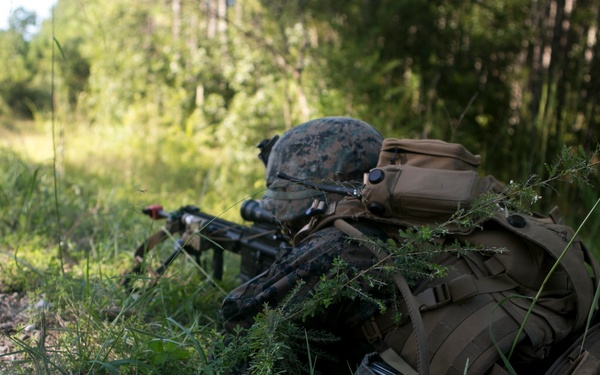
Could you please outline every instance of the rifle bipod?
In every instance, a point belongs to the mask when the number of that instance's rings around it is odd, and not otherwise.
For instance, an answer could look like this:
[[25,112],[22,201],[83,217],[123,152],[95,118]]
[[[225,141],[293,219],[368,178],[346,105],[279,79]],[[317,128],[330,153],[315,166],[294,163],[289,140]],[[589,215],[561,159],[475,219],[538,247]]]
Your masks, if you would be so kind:
[[125,276],[120,284],[127,288],[131,279],[142,272],[144,265],[144,255],[150,251],[167,238],[177,234],[182,235],[175,242],[171,253],[154,272],[156,277],[160,277],[182,251],[194,258],[197,264],[201,267],[201,255],[209,249],[213,250],[212,263],[212,279],[221,280],[223,276],[224,250],[241,255],[240,279],[245,281],[259,274],[268,268],[273,262],[280,248],[289,244],[289,238],[282,232],[282,228],[277,220],[269,213],[261,209],[257,201],[249,200],[243,203],[241,207],[241,215],[244,220],[252,222],[252,226],[240,225],[202,212],[195,206],[185,206],[170,213],[163,211],[161,206],[150,206],[142,212],[155,220],[167,218],[165,226],[152,235],[137,248],[134,255],[136,264],[131,273]]

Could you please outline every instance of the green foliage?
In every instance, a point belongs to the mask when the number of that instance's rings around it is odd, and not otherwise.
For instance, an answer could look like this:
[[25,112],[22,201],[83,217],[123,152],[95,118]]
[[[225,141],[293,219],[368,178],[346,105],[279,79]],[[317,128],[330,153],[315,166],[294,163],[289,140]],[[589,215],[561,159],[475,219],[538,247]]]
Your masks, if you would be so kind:
[[30,48],[30,42],[23,39],[23,35],[14,30],[4,31],[0,29],[0,59],[8,63],[3,64],[3,68],[0,72],[0,116],[20,116],[32,118],[34,114],[37,114],[37,110],[47,108],[50,97],[48,91],[32,82],[36,70],[28,60],[28,55]]
[[[139,215],[140,207],[161,202],[168,209],[192,203],[232,221],[239,220],[235,203],[264,189],[263,169],[256,159],[256,143],[311,117],[346,114],[369,121],[389,137],[434,137],[462,143],[482,155],[485,171],[509,182],[503,196],[488,195],[438,228],[412,228],[399,233],[399,242],[374,243],[388,252],[395,263],[376,265],[384,276],[400,271],[412,278],[445,273],[429,261],[439,250],[435,243],[448,225],[471,226],[495,211],[500,200],[511,209],[543,211],[558,203],[570,223],[577,225],[597,200],[600,176],[591,170],[599,154],[598,41],[590,36],[597,24],[598,1],[576,2],[570,12],[546,13],[550,3],[515,0],[482,3],[437,1],[320,1],[286,2],[266,0],[203,2],[192,1],[140,2],[87,0],[80,2],[58,0],[52,20],[45,21],[36,35],[27,32],[33,15],[15,12],[9,31],[0,31],[0,59],[8,62],[0,72],[0,113],[2,141],[13,148],[0,149],[0,284],[1,291],[26,291],[32,295],[44,294],[55,303],[53,309],[31,317],[53,340],[13,338],[28,357],[19,372],[95,373],[217,373],[244,358],[257,358],[251,364],[254,374],[300,369],[310,372],[311,365],[288,355],[300,347],[319,360],[315,342],[335,339],[301,329],[298,322],[346,297],[370,302],[383,309],[383,301],[361,292],[360,285],[387,288],[391,282],[367,271],[348,276],[340,259],[336,260],[330,277],[324,277],[302,310],[290,300],[284,307],[267,308],[247,335],[222,340],[218,310],[224,291],[234,285],[235,266],[231,265],[221,288],[213,288],[190,261],[183,260],[164,275],[157,287],[136,299],[117,288],[118,275],[128,269],[132,249],[156,228]],[[31,137],[50,139],[48,118],[57,121],[58,154],[28,142]],[[594,211],[582,231],[583,240],[600,253],[595,236],[600,226],[600,211]],[[54,183],[46,155],[57,157],[59,221],[53,203]],[[36,118],[40,129],[24,129],[13,117]],[[170,249],[168,243],[147,261],[154,264]],[[219,354],[212,363],[205,356],[215,347]],[[57,259],[55,248],[63,245],[65,259]],[[539,54],[534,47],[544,45],[547,53]],[[552,24],[570,26],[550,30]],[[555,184],[563,179],[576,184]],[[547,162],[560,153],[555,164]],[[65,260],[65,276],[59,270]]]
[[[239,329],[234,334],[226,335],[226,341],[216,344],[214,361],[210,363],[210,368],[218,374],[236,368],[246,368],[249,374],[257,375],[262,374],[299,373],[311,373],[313,358],[318,358],[323,355],[314,345],[333,342],[339,339],[326,332],[305,329],[298,318],[302,315],[310,315],[312,311],[318,304],[319,297],[332,295],[328,293],[317,293],[307,300],[299,301],[295,298],[302,286],[302,282],[298,284],[282,304],[276,307],[264,306],[263,311],[256,316],[253,325],[247,329]],[[298,353],[307,353],[308,358],[300,358]]]
[[[311,292],[311,297],[300,301],[295,301],[303,306],[299,314],[303,320],[325,313],[328,308],[340,301],[347,300],[361,299],[374,305],[381,311],[385,311],[386,307],[386,302],[363,291],[363,286],[367,285],[371,288],[378,289],[387,287],[388,283],[373,275],[372,269],[362,270],[355,270],[356,274],[351,278],[347,271],[348,265],[339,257],[334,259],[330,270],[327,275],[322,275],[319,283],[315,286]],[[372,268],[375,269],[383,268],[379,263]]]
[[[1,82],[0,107],[7,114],[24,105],[35,113],[48,116],[50,88],[55,91],[54,111],[59,117],[93,127],[117,126],[152,135],[157,129],[170,135],[162,139],[169,144],[185,137],[181,149],[199,151],[194,147],[207,148],[225,162],[218,167],[226,181],[239,170],[253,174],[250,149],[262,139],[315,116],[347,114],[369,121],[390,137],[434,137],[462,143],[483,155],[485,169],[504,180],[526,180],[532,174],[542,175],[544,165],[565,146],[582,146],[588,151],[598,143],[597,125],[598,99],[589,93],[596,92],[597,77],[590,73],[600,60],[587,36],[597,20],[590,16],[597,2],[575,4],[570,11],[546,13],[551,7],[517,0],[504,0],[493,4],[434,2],[429,3],[384,1],[373,4],[355,0],[328,4],[316,1],[285,3],[258,0],[230,3],[224,1],[201,4],[188,0],[153,3],[104,2],[89,0],[81,3],[58,1],[53,20],[44,23],[40,32],[28,39],[16,27],[1,35],[1,55],[14,60]],[[558,199],[584,206],[582,188],[566,190]],[[550,24],[569,24],[568,29],[546,30]],[[547,45],[544,57],[530,46]],[[52,52],[52,38],[60,44],[62,53]],[[154,138],[146,147],[164,146]]]
[[[60,226],[54,221],[52,193],[53,185],[47,165],[33,163],[10,150],[3,150],[0,189],[3,199],[0,244],[0,287],[3,293],[28,292],[33,305],[42,296],[49,304],[45,310],[33,309],[26,314],[34,333],[23,340],[25,327],[15,327],[16,332],[11,338],[16,346],[22,350],[21,361],[14,366],[3,360],[3,370],[9,369],[15,373],[33,371],[48,373],[166,373],[176,371],[180,373],[198,373],[213,341],[219,338],[219,307],[226,291],[236,283],[234,265],[226,265],[227,274],[222,285],[217,286],[200,272],[195,264],[182,258],[164,276],[156,287],[138,296],[129,294],[119,286],[120,275],[132,267],[131,253],[152,228],[132,209],[131,192],[127,187],[115,187],[109,176],[81,179],[77,184],[69,183],[66,176],[58,182],[58,198],[62,214]],[[65,248],[65,272],[56,256],[57,230]],[[160,252],[149,259],[153,267],[165,254]],[[90,173],[96,168],[89,163]],[[74,172],[67,168],[67,176]]]
[[0,227],[0,237],[4,237],[13,232],[19,231],[28,232],[36,229],[41,222],[40,219],[44,220],[47,212],[41,213],[36,215],[36,211],[40,210],[40,202],[49,198],[48,192],[40,189],[41,185],[38,181],[42,178],[47,178],[41,167],[31,167],[21,160],[13,153],[9,149],[0,150],[0,165],[4,166],[0,172],[0,221],[2,224]]

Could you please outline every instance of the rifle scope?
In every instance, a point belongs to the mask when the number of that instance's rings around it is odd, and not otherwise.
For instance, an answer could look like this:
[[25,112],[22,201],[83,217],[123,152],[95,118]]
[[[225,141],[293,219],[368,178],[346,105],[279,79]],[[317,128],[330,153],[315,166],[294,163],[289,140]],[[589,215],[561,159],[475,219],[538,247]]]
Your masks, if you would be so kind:
[[279,220],[270,212],[261,208],[259,202],[256,200],[247,200],[242,203],[241,210],[241,217],[245,220],[259,223],[276,225],[280,225]]

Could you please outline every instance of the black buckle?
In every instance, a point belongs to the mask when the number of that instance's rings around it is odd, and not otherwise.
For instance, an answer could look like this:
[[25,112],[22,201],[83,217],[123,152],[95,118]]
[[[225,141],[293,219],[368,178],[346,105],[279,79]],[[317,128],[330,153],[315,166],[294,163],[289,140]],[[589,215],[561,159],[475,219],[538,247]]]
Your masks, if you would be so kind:
[[256,147],[260,149],[260,152],[258,156],[265,166],[266,168],[267,164],[269,155],[271,150],[273,146],[279,138],[280,137],[277,135],[270,139],[265,139],[260,142]]

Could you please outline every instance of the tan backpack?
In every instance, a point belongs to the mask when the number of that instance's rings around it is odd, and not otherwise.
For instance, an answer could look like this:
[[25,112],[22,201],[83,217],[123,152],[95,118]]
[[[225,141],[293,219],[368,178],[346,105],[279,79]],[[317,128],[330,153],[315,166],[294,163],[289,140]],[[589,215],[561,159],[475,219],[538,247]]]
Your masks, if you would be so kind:
[[[515,340],[519,343],[511,359],[512,365],[541,361],[549,356],[555,346],[583,329],[589,314],[600,274],[600,267],[582,243],[573,237],[575,231],[562,223],[554,210],[548,217],[499,210],[497,214],[481,222],[477,228],[448,227],[449,231],[443,240],[448,245],[456,242],[480,245],[486,248],[505,248],[501,253],[472,251],[459,254],[448,247],[448,251],[437,257],[436,262],[450,268],[446,277],[425,281],[409,291],[400,274],[397,280],[407,307],[410,322],[393,320],[391,310],[363,323],[362,330],[366,338],[380,354],[402,374],[423,373],[483,374],[489,372],[504,373],[500,359],[509,352]],[[310,211],[314,214],[310,224],[294,238],[296,242],[318,229],[332,224],[353,238],[362,235],[345,224],[358,220],[367,220],[402,227],[445,223],[459,208],[468,209],[475,199],[485,193],[502,193],[504,186],[491,176],[481,177],[476,173],[481,160],[460,145],[433,140],[386,139],[383,144],[378,165],[366,175],[365,186],[359,193],[328,206],[316,201]],[[559,257],[560,264],[550,276],[521,333],[520,328],[536,294]],[[562,254],[571,241],[568,251]]]

